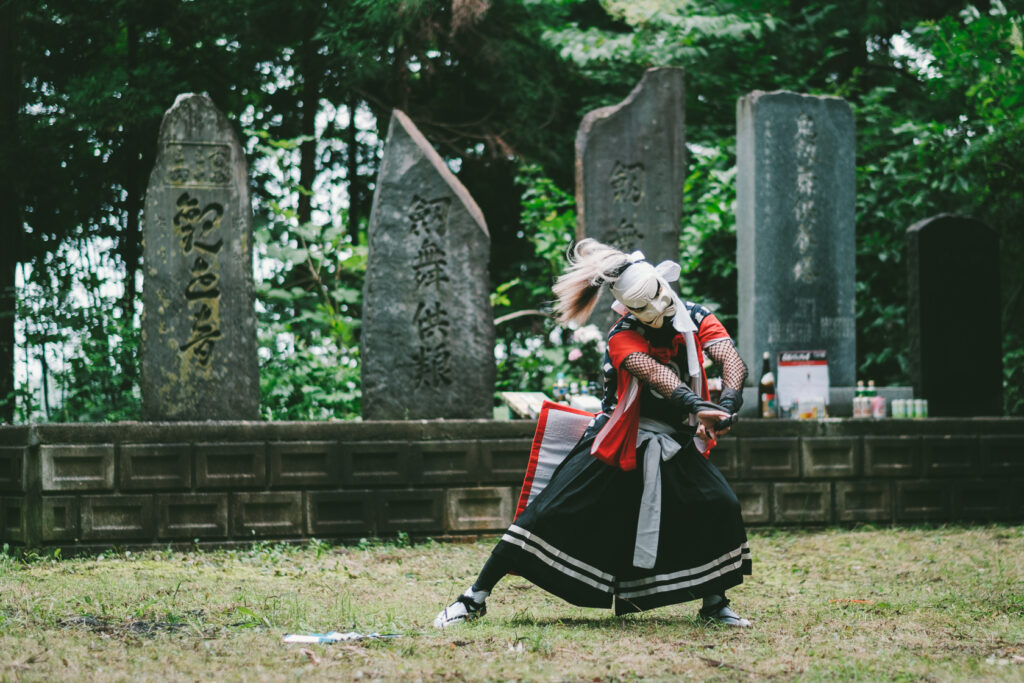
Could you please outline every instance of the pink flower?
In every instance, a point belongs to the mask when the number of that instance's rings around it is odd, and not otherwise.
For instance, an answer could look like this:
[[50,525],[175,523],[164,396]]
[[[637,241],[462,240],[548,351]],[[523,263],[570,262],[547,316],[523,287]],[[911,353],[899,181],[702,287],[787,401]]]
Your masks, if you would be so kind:
[[570,362],[575,361],[580,359],[583,355],[581,350],[577,348],[574,348],[569,351],[568,355],[568,359]]

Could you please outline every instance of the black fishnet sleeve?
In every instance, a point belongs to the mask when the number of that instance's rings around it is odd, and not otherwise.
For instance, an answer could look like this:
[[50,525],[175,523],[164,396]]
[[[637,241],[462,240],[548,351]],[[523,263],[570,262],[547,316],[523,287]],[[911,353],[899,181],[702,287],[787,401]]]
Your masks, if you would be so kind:
[[623,367],[641,382],[652,388],[664,397],[669,397],[677,387],[683,384],[680,378],[668,367],[649,354],[634,351],[623,360]]
[[706,348],[704,353],[722,368],[723,388],[741,391],[748,374],[747,367],[736,350],[731,340],[724,339]]

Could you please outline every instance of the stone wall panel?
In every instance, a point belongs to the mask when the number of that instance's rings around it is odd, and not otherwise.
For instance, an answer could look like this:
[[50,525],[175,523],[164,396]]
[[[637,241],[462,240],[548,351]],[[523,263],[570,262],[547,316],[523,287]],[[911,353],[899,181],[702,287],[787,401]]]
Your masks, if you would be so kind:
[[310,535],[321,537],[358,537],[377,533],[378,523],[378,499],[381,492],[369,490],[347,491],[324,491],[306,492],[305,498],[307,530]]
[[1024,436],[997,436],[981,435],[980,442],[982,473],[987,476],[1002,477],[1009,476],[1013,477],[1024,476]]
[[828,523],[833,522],[831,484],[823,483],[784,482],[774,484],[774,520],[778,523]]
[[356,441],[342,444],[340,448],[341,456],[341,481],[343,487],[356,489],[366,487],[406,485],[412,482],[418,469],[418,445],[407,441]]
[[532,439],[501,439],[479,441],[480,455],[480,472],[481,480],[489,484],[522,484],[531,451]]
[[80,536],[79,513],[79,502],[77,497],[73,496],[58,496],[42,498],[41,509],[42,522],[41,535],[43,541],[70,541],[77,540]]
[[107,496],[83,496],[80,501],[81,538],[85,541],[101,541],[144,540],[152,539],[155,530],[153,497],[149,495],[109,495]]
[[420,444],[420,464],[418,482],[429,485],[441,484],[446,485],[473,483],[480,480],[480,450],[478,442],[469,440],[454,440],[452,441],[424,442]]
[[977,436],[926,436],[922,437],[922,455],[925,477],[972,477],[977,475],[980,463],[979,442]]
[[444,531],[445,493],[443,488],[381,491],[379,498],[380,506],[379,529],[380,533],[395,532],[439,532]]
[[802,473],[805,478],[850,478],[859,476],[861,469],[861,448],[860,439],[855,437],[806,437],[801,439]]
[[165,494],[157,495],[157,534],[161,539],[202,540],[226,538],[228,534],[228,523],[229,493],[187,493],[185,494]]
[[231,494],[230,510],[230,520],[231,536],[237,539],[258,538],[288,538],[301,536],[304,530],[302,496],[301,492],[248,492]]
[[867,481],[835,482],[836,509],[838,522],[890,522],[893,517],[892,484],[888,481],[875,482]]
[[43,491],[90,491],[113,490],[115,466],[114,447],[112,443],[83,445],[40,445],[40,457],[42,484]]
[[186,443],[168,444],[129,444],[119,445],[119,485],[122,490],[186,490],[192,487],[192,460],[191,445]]
[[732,485],[733,490],[739,501],[744,522],[748,524],[769,524],[772,520],[772,485],[767,482],[739,482]]
[[19,447],[0,447],[0,492],[19,493],[24,492],[24,470],[25,448]]
[[2,499],[3,507],[3,541],[26,543],[26,507],[24,498],[7,496]]
[[341,460],[337,443],[332,441],[306,441],[304,442],[272,442],[268,445],[270,480],[270,487],[275,488],[327,487],[340,485]]
[[940,480],[919,480],[915,481],[896,481],[896,521],[901,522],[910,522],[925,521],[932,522],[949,521],[952,510],[951,485],[947,482]]
[[740,465],[740,476],[745,479],[797,479],[800,473],[799,452],[799,438],[769,438],[740,439],[739,457]]
[[446,530],[457,531],[496,531],[504,529],[511,523],[515,509],[513,489],[509,487],[477,487],[475,488],[455,488],[446,490]]
[[267,478],[266,468],[265,445],[261,442],[251,443],[196,443],[196,487],[200,489],[223,489],[256,488],[265,486]]
[[919,477],[921,473],[921,438],[916,435],[907,435],[903,436],[865,436],[863,444],[864,454],[864,476],[869,477]]
[[728,436],[721,439],[716,446],[711,452],[710,456],[710,460],[726,479],[731,481],[739,477],[739,448],[738,439],[732,436]]

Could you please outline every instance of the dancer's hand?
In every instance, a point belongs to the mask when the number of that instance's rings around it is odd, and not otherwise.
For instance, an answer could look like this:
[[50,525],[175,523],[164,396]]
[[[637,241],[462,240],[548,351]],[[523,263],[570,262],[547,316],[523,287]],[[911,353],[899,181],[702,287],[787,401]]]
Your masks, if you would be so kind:
[[697,437],[706,440],[716,440],[721,436],[727,434],[729,430],[728,426],[721,430],[716,431],[714,428],[715,424],[730,417],[730,413],[718,410],[702,410],[697,413],[698,422],[699,422],[696,433]]

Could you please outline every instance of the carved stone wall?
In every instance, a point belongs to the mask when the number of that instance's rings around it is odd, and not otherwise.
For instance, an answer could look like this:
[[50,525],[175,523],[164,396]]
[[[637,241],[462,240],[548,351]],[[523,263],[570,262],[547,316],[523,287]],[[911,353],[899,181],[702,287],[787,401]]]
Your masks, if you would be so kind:
[[[0,541],[15,546],[62,547],[68,552],[175,544],[230,545],[268,539],[352,540],[374,535],[448,536],[499,532],[510,522],[536,423],[461,420],[342,423],[125,423],[102,425],[46,425],[0,428]],[[832,525],[989,521],[1024,521],[1024,420],[1012,418],[910,420],[747,421],[714,451],[713,460],[738,493],[749,526]]]

